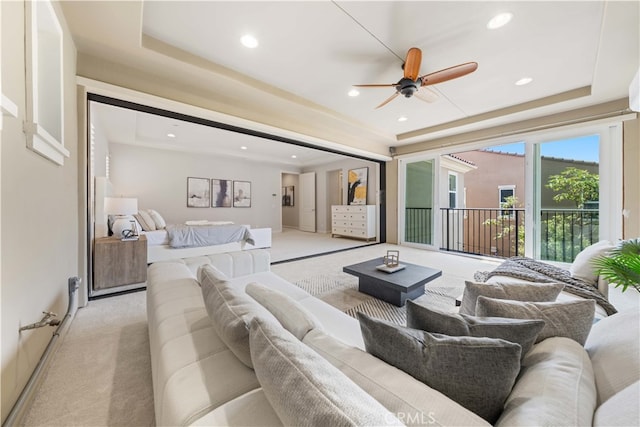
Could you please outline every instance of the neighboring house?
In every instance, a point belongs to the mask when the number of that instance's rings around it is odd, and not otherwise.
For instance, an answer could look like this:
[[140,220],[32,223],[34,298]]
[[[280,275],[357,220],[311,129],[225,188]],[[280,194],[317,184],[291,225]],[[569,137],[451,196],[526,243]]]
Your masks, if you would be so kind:
[[[488,149],[456,153],[455,156],[475,164],[478,167],[467,174],[466,185],[466,208],[498,208],[505,198],[511,196],[516,197],[519,203],[518,207],[522,207],[524,202],[525,188],[525,160],[524,155],[499,152]],[[598,174],[598,163],[549,157],[542,157],[540,178],[541,184],[541,205],[542,209],[575,208],[575,203],[568,201],[557,202],[553,200],[554,192],[545,186],[550,176],[559,174],[568,167],[583,169],[595,174]]]
[[[456,157],[475,164],[476,168],[467,172],[465,182],[466,206],[464,232],[461,240],[466,252],[503,256],[523,255],[516,242],[523,237],[521,228],[519,236],[515,223],[522,227],[524,223],[525,181],[525,155],[500,152],[487,149],[456,153]],[[569,167],[586,170],[593,174],[598,174],[598,163],[548,157],[542,157],[540,177],[540,202],[543,213],[543,219],[548,218],[549,212],[577,209],[575,203],[568,200],[557,202],[552,199],[556,193],[545,186],[550,176],[559,174]],[[500,209],[509,196],[517,200],[515,213]],[[459,247],[454,248],[448,247],[452,250],[460,250]],[[498,237],[503,233],[505,237]]]

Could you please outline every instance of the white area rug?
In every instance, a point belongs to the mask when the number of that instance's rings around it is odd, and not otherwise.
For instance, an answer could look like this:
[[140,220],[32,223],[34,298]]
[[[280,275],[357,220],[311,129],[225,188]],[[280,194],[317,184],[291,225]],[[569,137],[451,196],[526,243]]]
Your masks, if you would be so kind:
[[[331,275],[320,275],[307,278],[295,282],[296,285],[315,296],[329,303],[335,298],[335,293],[358,292],[360,301],[355,301],[353,306],[348,308],[340,307],[345,313],[355,318],[359,312],[397,324],[406,325],[406,307],[398,307],[394,305],[357,291],[358,285],[356,277],[343,273]],[[462,290],[458,287],[434,287],[427,284],[425,288],[425,295],[414,300],[419,304],[442,311],[449,312],[455,310],[455,300]]]

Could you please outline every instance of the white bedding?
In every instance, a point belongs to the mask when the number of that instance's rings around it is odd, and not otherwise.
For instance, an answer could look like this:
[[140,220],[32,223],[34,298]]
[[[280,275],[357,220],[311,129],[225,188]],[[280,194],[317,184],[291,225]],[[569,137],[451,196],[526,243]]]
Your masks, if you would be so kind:
[[147,231],[140,232],[147,237],[147,246],[168,245],[169,243],[168,234],[166,230],[162,229],[163,230]]
[[[147,246],[165,245],[169,245],[168,233],[164,228],[159,230],[149,231],[143,231],[139,234],[144,234],[147,239]],[[185,221],[185,225],[231,225],[235,223],[231,221],[219,221],[197,220]],[[249,228],[251,226],[246,226]]]
[[[168,237],[166,231],[162,230],[144,233],[148,240],[147,249],[147,263],[152,263],[162,261],[220,253],[271,247],[272,228],[257,228],[251,230],[255,243],[254,245],[244,242],[234,242],[220,245],[172,249],[168,244]],[[149,243],[149,236],[151,233],[155,242],[165,238],[167,243],[161,244],[153,244]],[[165,233],[158,233],[157,231]]]

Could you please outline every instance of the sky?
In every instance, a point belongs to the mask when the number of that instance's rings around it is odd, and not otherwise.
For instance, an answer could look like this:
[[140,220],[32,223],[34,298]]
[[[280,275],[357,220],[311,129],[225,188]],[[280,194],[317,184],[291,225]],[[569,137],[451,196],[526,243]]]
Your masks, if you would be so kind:
[[[541,144],[541,155],[547,157],[552,157],[593,162],[599,162],[599,135],[590,135],[586,136],[545,143]],[[516,154],[524,154],[524,143],[513,143],[509,144],[489,147],[490,151],[497,151]]]

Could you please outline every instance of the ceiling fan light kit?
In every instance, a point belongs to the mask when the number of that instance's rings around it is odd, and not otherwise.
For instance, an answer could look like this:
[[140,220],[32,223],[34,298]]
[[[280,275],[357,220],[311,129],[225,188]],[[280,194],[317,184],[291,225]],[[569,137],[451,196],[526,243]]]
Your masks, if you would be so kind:
[[419,48],[413,47],[408,50],[405,61],[403,65],[404,75],[402,79],[396,83],[390,84],[365,84],[353,85],[356,87],[395,87],[396,92],[376,107],[380,108],[394,99],[399,95],[409,98],[416,94],[417,98],[426,102],[434,102],[438,96],[434,91],[428,89],[426,86],[437,84],[467,75],[475,71],[479,65],[475,62],[470,62],[457,65],[431,73],[421,76],[419,75],[422,57],[422,53]]

